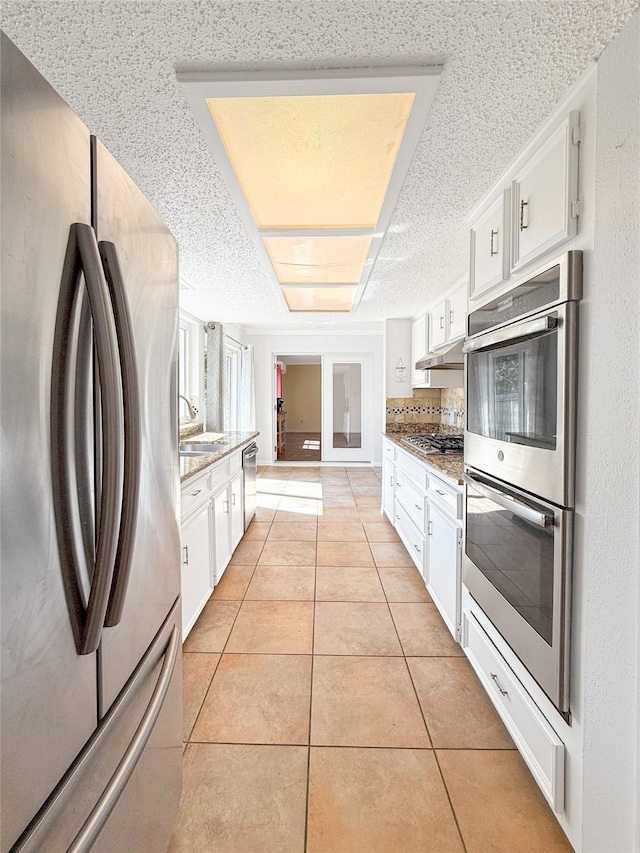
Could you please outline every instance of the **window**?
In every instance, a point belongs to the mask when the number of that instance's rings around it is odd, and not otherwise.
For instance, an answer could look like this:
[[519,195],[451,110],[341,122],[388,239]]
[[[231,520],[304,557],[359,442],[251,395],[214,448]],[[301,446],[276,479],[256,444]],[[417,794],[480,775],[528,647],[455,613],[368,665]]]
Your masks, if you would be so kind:
[[189,315],[180,313],[178,336],[178,392],[180,396],[178,402],[179,422],[183,424],[189,422],[193,419],[186,402],[188,400],[196,416],[196,421],[201,408],[201,378],[203,374],[202,341],[203,335],[201,322]]
[[225,360],[226,376],[225,388],[227,397],[225,409],[225,431],[236,431],[240,430],[241,414],[240,410],[241,404],[241,363],[242,351],[240,346],[229,338],[227,338],[225,348]]

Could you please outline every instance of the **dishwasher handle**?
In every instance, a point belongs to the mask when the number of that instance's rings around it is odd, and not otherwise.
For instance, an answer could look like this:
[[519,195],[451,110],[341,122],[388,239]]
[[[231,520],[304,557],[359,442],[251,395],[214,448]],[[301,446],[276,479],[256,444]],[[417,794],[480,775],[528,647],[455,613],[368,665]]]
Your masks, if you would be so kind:
[[247,447],[243,452],[243,462],[248,459],[252,459],[256,457],[258,452],[258,448],[255,443]]

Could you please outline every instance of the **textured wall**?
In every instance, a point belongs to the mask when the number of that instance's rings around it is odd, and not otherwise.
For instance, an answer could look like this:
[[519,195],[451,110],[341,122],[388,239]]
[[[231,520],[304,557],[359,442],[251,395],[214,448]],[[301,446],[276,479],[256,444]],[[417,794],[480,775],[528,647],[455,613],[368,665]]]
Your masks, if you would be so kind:
[[591,853],[640,850],[638,756],[639,660],[639,469],[640,357],[638,336],[640,264],[640,76],[639,71],[640,11],[598,60],[597,96],[596,202],[589,358],[588,434],[583,581],[584,613],[584,766],[583,849]]
[[286,420],[286,432],[321,432],[321,365],[288,365],[286,372],[282,377],[282,386],[285,410],[287,415]]

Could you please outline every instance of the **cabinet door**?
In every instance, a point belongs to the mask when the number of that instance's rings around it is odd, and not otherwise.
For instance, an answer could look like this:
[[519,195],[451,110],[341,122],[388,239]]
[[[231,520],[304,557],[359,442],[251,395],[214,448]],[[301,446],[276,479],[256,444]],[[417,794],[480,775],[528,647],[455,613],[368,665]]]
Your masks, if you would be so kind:
[[183,640],[186,638],[212,591],[211,540],[211,503],[207,502],[196,515],[183,526],[181,532],[181,581]]
[[429,507],[428,540],[428,562],[429,568],[428,589],[447,626],[457,641],[457,627],[459,623],[461,566],[460,528],[430,502]]
[[429,312],[430,320],[429,338],[430,346],[430,350],[434,350],[446,343],[449,331],[448,300],[444,299],[439,303]]
[[226,485],[213,497],[214,531],[214,546],[215,562],[214,569],[215,583],[218,584],[230,559],[232,551],[230,543],[231,532],[230,511],[230,487]]
[[231,521],[231,552],[235,549],[243,535],[244,531],[243,489],[243,473],[241,469],[234,477],[231,482],[230,487],[231,507],[230,511]]
[[579,112],[573,111],[519,171],[512,182],[513,266],[514,270],[526,265],[571,237],[577,233],[578,199],[578,172]]
[[392,524],[394,523],[394,466],[393,462],[385,458],[383,459],[382,482],[382,508],[387,517]]
[[472,226],[470,231],[471,247],[469,296],[473,299],[483,294],[492,287],[507,279],[509,275],[509,235],[510,191],[505,189]]
[[467,294],[467,283],[465,282],[453,292],[449,298],[449,341],[461,339],[465,336],[466,326]]
[[426,356],[428,352],[428,315],[424,315],[416,320],[412,325],[412,383],[414,387],[422,385],[425,380],[425,370],[416,370],[415,363]]

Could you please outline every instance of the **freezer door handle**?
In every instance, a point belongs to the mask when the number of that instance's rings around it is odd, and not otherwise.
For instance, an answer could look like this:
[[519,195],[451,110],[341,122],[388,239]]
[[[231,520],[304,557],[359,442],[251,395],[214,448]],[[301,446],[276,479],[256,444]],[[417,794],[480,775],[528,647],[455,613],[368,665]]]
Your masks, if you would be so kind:
[[[108,288],[102,269],[95,233],[89,225],[74,222],[71,227],[63,268],[55,327],[51,387],[51,460],[55,518],[66,599],[78,655],[93,653],[99,644],[111,587],[117,546],[123,482],[123,460],[119,450],[123,445],[122,393],[116,331]],[[79,303],[81,274],[83,272],[92,323],[101,400],[102,471],[98,530],[90,589],[86,606],[81,584],[79,548],[77,542],[72,481],[79,479],[71,458],[69,428],[73,399],[72,390],[74,321]]]
[[106,280],[110,294],[118,342],[124,411],[124,445],[123,450],[124,480],[118,542],[113,580],[104,624],[108,627],[116,626],[121,620],[131,568],[139,500],[141,451],[140,396],[136,355],[131,314],[115,244],[102,240],[98,245]]
[[85,853],[90,850],[116,804],[135,768],[150,737],[165,700],[172,678],[181,642],[179,628],[174,625],[165,653],[159,677],[148,705],[137,729],[119,764],[96,805],[68,849],[67,853]]

